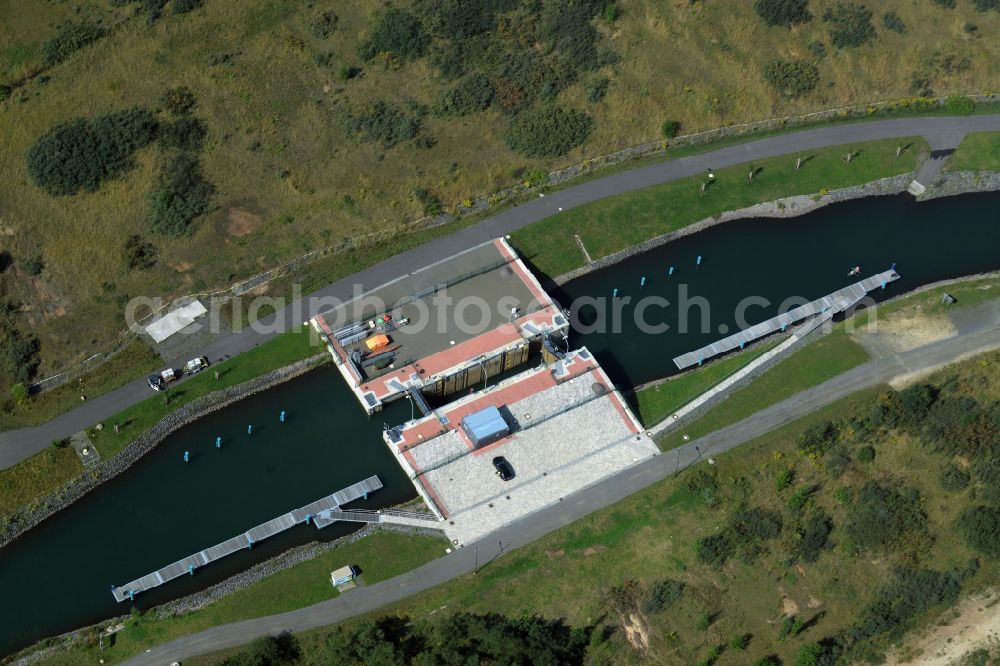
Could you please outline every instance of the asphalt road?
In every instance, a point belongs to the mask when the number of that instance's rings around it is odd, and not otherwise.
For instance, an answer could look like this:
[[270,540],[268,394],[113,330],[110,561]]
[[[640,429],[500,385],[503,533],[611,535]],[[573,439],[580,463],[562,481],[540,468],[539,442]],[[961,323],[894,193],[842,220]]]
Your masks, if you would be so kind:
[[[806,129],[617,173],[558,191],[504,211],[483,221],[390,258],[306,296],[302,302],[291,304],[274,315],[261,320],[260,326],[250,326],[220,338],[201,351],[214,363],[248,350],[314,315],[318,298],[333,297],[344,301],[352,297],[358,284],[367,291],[435,262],[553,215],[560,209],[566,210],[611,196],[671,181],[703,172],[764,158],[796,153],[837,145],[897,137],[924,136],[934,149],[954,147],[967,132],[1000,131],[1000,114],[960,117],[924,117],[892,119]],[[114,391],[89,400],[75,409],[38,426],[0,433],[0,469],[6,468],[42,450],[54,440],[65,437],[113,416],[124,409],[148,397],[150,393],[143,377]],[[187,358],[170,361],[169,367],[181,367]]]
[[897,377],[939,367],[976,353],[1000,347],[1000,327],[963,334],[901,354],[868,362],[824,383],[765,409],[739,422],[673,450],[656,455],[621,473],[566,497],[563,501],[502,529],[481,540],[397,577],[355,590],[333,599],[289,612],[216,627],[157,646],[127,662],[131,665],[162,665],[194,656],[241,645],[263,635],[303,631],[337,623],[395,602],[473,571],[478,561],[483,569],[504,553],[529,543],[690,466],[726,452],[858,391],[885,383]]

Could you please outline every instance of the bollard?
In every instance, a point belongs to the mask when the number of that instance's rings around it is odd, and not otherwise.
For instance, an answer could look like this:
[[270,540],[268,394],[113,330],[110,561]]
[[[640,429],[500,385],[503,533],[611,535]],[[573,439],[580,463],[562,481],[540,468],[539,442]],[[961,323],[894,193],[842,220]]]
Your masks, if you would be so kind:
[[614,288],[613,291],[612,297],[615,298],[617,297],[618,293],[618,288]]
[[188,568],[188,573],[193,576],[194,571],[194,567],[193,565],[189,565]]
[[700,266],[702,262],[702,256],[700,255],[698,255],[696,261],[696,265]]
[[215,445],[217,449],[221,449],[221,443],[222,441],[221,436],[218,436],[215,441]]
[[248,424],[247,433],[248,435],[252,435],[253,428],[251,423],[249,426]]
[[363,494],[363,499],[367,500],[368,498],[368,491],[365,491]]
[[781,329],[782,332],[785,332],[787,327],[787,324],[782,324]]
[[699,356],[698,362],[698,366],[701,366],[703,362],[703,359],[700,357]]
[[644,275],[642,278],[641,276],[640,286],[644,286],[646,282],[646,278]]
[[881,289],[884,290],[886,287],[887,284],[884,280],[881,285]]
[[897,266],[896,262],[893,262],[891,265],[890,269],[891,271],[895,271]]
[[306,524],[310,524],[312,518],[312,514],[307,514],[305,518],[305,522]]
[[745,345],[745,341],[741,341],[739,347],[741,350],[744,349]]
[[280,413],[279,419],[281,423],[284,423],[286,419],[286,413],[283,409]]
[[668,272],[668,276],[672,276],[674,272],[674,266],[670,266]]
[[247,548],[250,549],[252,548],[253,542],[252,538],[249,536],[247,536],[248,541]]
[[130,589],[128,592],[130,600],[134,601],[134,591]]
[[183,458],[184,462],[189,462],[189,451],[185,451],[183,454]]

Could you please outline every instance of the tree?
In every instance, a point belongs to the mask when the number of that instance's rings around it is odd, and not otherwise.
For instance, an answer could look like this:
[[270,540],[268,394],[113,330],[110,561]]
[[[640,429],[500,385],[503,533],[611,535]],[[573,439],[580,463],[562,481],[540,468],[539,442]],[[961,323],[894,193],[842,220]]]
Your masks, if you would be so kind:
[[196,105],[196,99],[194,93],[188,88],[184,86],[175,86],[165,90],[160,99],[161,103],[167,111],[175,115],[181,116],[190,113]]
[[144,270],[152,267],[156,263],[157,249],[153,244],[145,240],[139,235],[133,234],[127,238],[124,245],[122,254],[124,264],[127,270]]
[[994,558],[1000,558],[1000,508],[983,506],[979,506],[963,511],[957,522],[957,527],[963,538],[970,547],[979,552]]
[[220,662],[220,666],[280,666],[297,662],[301,654],[301,650],[296,637],[288,632],[277,636],[268,636],[257,639],[245,650]]
[[820,661],[824,654],[824,647],[818,642],[811,642],[802,646],[797,653],[795,659],[794,666],[819,666]]
[[813,17],[808,8],[808,0],[756,0],[754,4],[754,10],[767,25],[772,26],[790,27],[795,24],[808,22]]
[[198,160],[186,154],[180,153],[169,156],[161,170],[156,186],[149,196],[150,213],[149,224],[154,233],[176,237],[182,236],[188,233],[191,220],[211,209],[211,197],[214,192],[214,187],[202,177]]
[[854,545],[861,548],[872,548],[888,546],[907,534],[920,533],[925,530],[927,517],[922,507],[921,497],[916,489],[903,487],[901,491],[877,481],[869,481],[864,484],[849,508],[849,513],[845,529]]

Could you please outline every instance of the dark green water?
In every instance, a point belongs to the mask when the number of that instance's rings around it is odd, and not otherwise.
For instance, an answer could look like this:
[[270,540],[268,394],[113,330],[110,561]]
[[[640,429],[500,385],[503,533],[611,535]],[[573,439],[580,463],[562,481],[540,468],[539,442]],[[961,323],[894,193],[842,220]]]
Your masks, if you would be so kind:
[[[356,506],[381,508],[413,497],[414,490],[380,439],[383,422],[393,426],[409,418],[409,406],[403,400],[369,420],[333,368],[323,368],[211,415],[175,433],[127,472],[35,529],[0,554],[0,587],[8,601],[0,617],[0,653],[7,653],[40,638],[128,611],[130,605],[114,603],[109,586],[126,582],[376,473],[386,487]],[[588,345],[618,384],[627,387],[677,372],[671,358],[720,338],[720,324],[737,331],[736,306],[746,296],[762,296],[773,304],[748,310],[749,324],[773,316],[782,300],[795,295],[810,301],[896,264],[903,278],[875,296],[883,299],[934,281],[1000,268],[1000,193],[953,197],[917,205],[908,195],[844,203],[788,220],[749,220],[720,225],[571,282],[555,294],[567,308],[578,297],[607,297],[616,286],[622,296],[660,295],[677,304],[679,284],[686,284],[691,298],[701,295],[710,305],[710,327],[703,333],[697,320],[686,334],[678,331],[677,305],[647,310],[646,322],[671,325],[667,333],[642,334],[634,323],[634,304],[626,305],[620,333],[576,333],[571,345]],[[143,609],[205,587],[294,545],[341,536],[352,528],[336,525],[321,531],[301,526],[135,599]],[[846,272],[859,264],[862,276],[848,279]],[[217,434],[225,439],[222,451],[213,448]],[[181,462],[184,449],[193,452],[191,463]],[[288,411],[288,423],[277,422],[281,409]],[[593,319],[593,310],[580,312],[585,323]],[[254,423],[254,436],[246,436],[247,423]],[[669,265],[677,267],[673,278],[666,277]],[[694,266],[697,255],[705,257],[701,267]]]
[[[664,296],[672,304],[665,308],[649,307],[645,321],[670,325],[668,333],[641,333],[634,320],[635,304],[624,305],[620,334],[576,333],[571,344],[588,346],[620,387],[633,386],[678,372],[671,359],[720,339],[720,324],[729,335],[741,329],[736,320],[736,305],[747,296],[762,296],[771,302],[771,306],[749,308],[744,319],[751,325],[776,315],[781,301],[794,295],[810,301],[889,268],[894,261],[902,278],[872,295],[881,301],[927,283],[1000,268],[1000,192],[944,198],[918,204],[910,195],[871,198],[829,206],[798,218],[744,220],[718,225],[570,282],[554,294],[565,308],[581,297],[609,297],[616,286],[620,297]],[[687,334],[678,331],[678,286],[686,283],[690,298],[701,296],[710,304],[710,326],[702,333],[700,309],[691,307]],[[595,307],[580,308],[580,320],[587,325],[595,319]],[[858,277],[846,277],[855,265],[863,269]],[[677,267],[672,277],[666,276],[670,265]],[[696,267],[696,256],[703,256],[702,266]],[[646,287],[640,287],[641,276],[647,276]]]
[[[110,592],[111,584],[122,584],[377,473],[386,487],[350,507],[381,508],[413,498],[415,491],[381,440],[382,423],[398,424],[410,416],[404,401],[369,420],[332,367],[324,367],[206,417],[176,432],[124,473],[30,532],[0,554],[0,587],[6,600],[0,624],[0,653],[7,653],[43,637],[129,611],[130,602],[116,603]],[[201,589],[298,544],[340,537],[357,528],[338,524],[320,531],[304,524],[199,570],[194,576],[181,578],[135,598],[136,607],[145,608]],[[214,447],[216,435],[224,437],[221,451]],[[184,450],[192,451],[189,464],[182,461]],[[255,424],[252,438],[246,435],[248,423]],[[281,409],[287,412],[285,424],[278,422]]]

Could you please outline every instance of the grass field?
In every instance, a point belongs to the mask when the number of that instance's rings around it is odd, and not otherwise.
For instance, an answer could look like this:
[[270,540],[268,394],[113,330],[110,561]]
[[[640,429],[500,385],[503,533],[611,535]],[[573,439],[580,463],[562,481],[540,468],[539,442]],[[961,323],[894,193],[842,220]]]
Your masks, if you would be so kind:
[[443,555],[448,542],[441,538],[405,534],[389,531],[380,531],[354,542],[340,545],[315,558],[278,572],[194,612],[165,619],[138,616],[129,620],[125,629],[117,634],[115,646],[100,652],[95,647],[83,648],[50,658],[46,664],[74,664],[101,659],[106,663],[116,663],[147,648],[179,636],[223,623],[289,611],[339,596],[330,583],[330,572],[346,564],[353,564],[361,569],[363,584],[373,584],[417,567],[432,559]]
[[[217,390],[235,385],[320,352],[325,348],[311,345],[311,328],[304,327],[275,338],[235,358],[219,364],[164,394],[157,394],[105,421],[103,430],[88,429],[88,434],[104,460],[118,453],[137,436],[169,413],[197,398]],[[50,448],[12,467],[0,471],[0,518],[5,517],[57,489],[81,472],[82,467],[78,457],[71,447],[59,449]],[[113,426],[116,422],[121,425],[119,434],[114,432]],[[220,375],[218,382],[213,378],[216,370]]]
[[692,440],[734,423],[762,409],[794,395],[799,392],[817,385],[869,360],[869,354],[839,327],[825,337],[810,343],[783,360],[770,370],[752,381],[749,385],[736,391],[724,401],[687,425],[683,425],[667,434],[658,444],[664,451],[683,444],[685,434]]
[[648,428],[747,365],[753,360],[776,346],[777,341],[760,345],[741,353],[736,354],[666,380],[662,383],[636,391],[632,399],[642,424]]
[[[741,0],[675,5],[645,0],[619,0],[620,18],[594,22],[603,46],[616,53],[617,61],[581,76],[558,95],[558,104],[587,111],[596,121],[588,142],[556,160],[527,159],[509,150],[502,139],[507,118],[492,110],[456,119],[426,116],[422,131],[437,143],[423,149],[404,144],[388,149],[347,137],[345,117],[385,97],[430,105],[445,86],[428,59],[361,61],[357,49],[368,34],[370,13],[384,4],[376,0],[344,4],[327,0],[306,5],[282,0],[209,1],[184,16],[167,12],[151,26],[133,2],[119,7],[97,0],[27,4],[1,0],[0,14],[11,19],[0,26],[0,84],[15,83],[41,69],[0,104],[0,230],[14,259],[41,253],[48,267],[36,278],[14,269],[3,290],[30,305],[24,316],[43,341],[43,374],[59,369],[122,329],[120,300],[139,294],[171,296],[219,287],[312,249],[376,230],[392,230],[424,213],[413,189],[426,187],[447,206],[519,182],[525,169],[557,167],[655,138],[664,119],[677,119],[686,133],[748,120],[912,94],[909,71],[900,72],[899,62],[912,63],[937,94],[997,88],[1000,75],[987,65],[1000,49],[991,38],[1000,26],[995,13],[976,13],[963,2],[954,11],[903,0],[885,1],[908,25],[904,35],[879,28],[872,46],[834,50],[820,15],[826,0],[812,9],[815,19],[792,30],[767,27]],[[93,193],[53,198],[32,186],[22,156],[33,140],[60,121],[138,104],[157,109],[162,91],[175,84],[190,87],[198,101],[195,113],[210,130],[202,159],[207,178],[216,185],[215,208],[186,239],[151,238],[158,250],[158,265],[148,271],[125,271],[119,255],[126,235],[146,234],[146,196],[158,165],[154,149],[141,152],[133,171]],[[110,35],[52,67],[42,68],[42,45],[60,23],[86,17],[112,27]],[[817,60],[821,84],[811,93],[792,100],[770,89],[761,79],[762,64],[777,56]],[[328,39],[317,38],[310,24],[319,11],[335,11],[337,27]],[[587,84],[607,77],[607,95],[589,102]],[[359,67],[361,75],[344,82],[337,77],[341,66]],[[810,55],[810,44],[826,43],[824,55]]]
[[952,171],[1000,171],[1000,133],[974,133],[966,136],[950,158],[945,168]]
[[[425,619],[432,613],[471,611],[563,617],[574,626],[612,625],[611,635],[591,643],[592,663],[635,664],[641,657],[628,645],[606,603],[608,589],[630,579],[647,583],[668,578],[685,583],[684,595],[665,611],[649,615],[647,659],[666,664],[696,664],[722,645],[720,664],[751,664],[768,654],[790,665],[800,647],[852,625],[877,588],[892,577],[895,567],[906,565],[944,570],[964,564],[973,555],[953,528],[958,513],[974,501],[969,490],[948,494],[936,483],[943,458],[896,430],[866,439],[844,434],[841,444],[852,459],[843,475],[831,476],[822,462],[798,452],[795,439],[811,424],[867,414],[880,388],[847,398],[718,458],[711,471],[718,483],[717,504],[708,507],[688,486],[690,471],[654,485],[509,554],[474,575],[468,575],[378,612]],[[851,496],[868,480],[906,484],[918,490],[927,519],[927,537],[914,537],[893,550],[860,552],[852,548],[844,531]],[[710,566],[699,561],[694,550],[698,540],[716,533],[734,508],[748,504],[782,514],[786,532],[751,559]],[[823,511],[834,524],[829,545],[814,562],[789,560],[798,539],[787,531],[799,521],[789,499],[801,488],[811,488],[805,511]],[[999,396],[1000,355],[992,352],[931,378],[933,382],[957,374],[965,379],[956,390],[987,402]],[[299,635],[305,653],[303,663],[322,663],[328,627]],[[964,586],[968,591],[998,583],[998,569],[985,563]],[[798,616],[806,625],[801,634],[783,640],[779,633],[784,617]],[[877,452],[873,462],[861,462],[856,456],[859,445],[871,442]],[[731,638],[744,632],[753,636],[744,652],[728,647]],[[936,607],[915,617],[916,626],[930,622],[941,609]],[[776,479],[792,470],[792,485],[780,490]],[[217,657],[203,657],[191,663],[207,664]]]
[[[560,213],[512,234],[513,245],[540,271],[552,278],[582,265],[584,261],[572,235],[578,233],[594,260],[723,212],[798,194],[813,195],[825,189],[829,190],[867,182],[913,170],[917,159],[928,148],[921,138],[903,140],[879,141],[809,152],[800,157],[810,159],[797,171],[795,167],[796,155],[766,159],[717,171],[715,181],[702,192],[703,175],[692,177],[603,200]],[[911,147],[897,159],[895,152],[900,144]],[[848,150],[860,153],[848,163],[844,160]],[[751,166],[756,171],[752,181],[747,178]],[[573,233],[552,233],[556,228]]]

